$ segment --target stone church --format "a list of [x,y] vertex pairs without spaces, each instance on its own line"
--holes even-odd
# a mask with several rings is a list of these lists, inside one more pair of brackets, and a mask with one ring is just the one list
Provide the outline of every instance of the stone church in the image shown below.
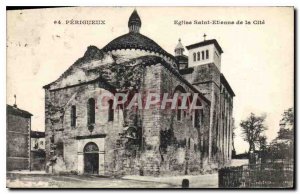
[[[100,49],[95,46],[89,46],[83,56],[67,69],[56,81],[44,86],[45,94],[45,126],[47,171],[51,173],[67,173],[109,175],[133,174],[158,176],[167,174],[172,175],[198,174],[225,166],[231,162],[233,119],[232,114],[234,93],[225,77],[221,72],[221,57],[223,50],[215,39],[206,40],[184,47],[179,39],[173,56],[158,45],[155,41],[140,33],[142,22],[135,9],[129,18],[128,24],[129,32],[116,38]],[[99,105],[104,101],[99,97],[104,93],[109,93],[113,95],[117,93],[147,95],[149,91],[161,94],[189,93],[197,97],[196,103],[201,109],[189,111],[179,109],[180,99],[176,109],[163,109],[159,106],[154,106],[149,109],[125,109],[125,102],[112,109],[113,99],[107,100],[108,108],[104,109]],[[188,56],[183,54],[187,48]]]

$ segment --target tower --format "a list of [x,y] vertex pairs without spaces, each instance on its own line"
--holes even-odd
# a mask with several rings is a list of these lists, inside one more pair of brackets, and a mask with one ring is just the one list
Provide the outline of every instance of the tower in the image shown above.
[[181,39],[179,38],[177,46],[175,48],[175,56],[182,56],[185,49],[184,48],[181,42]]
[[178,68],[179,70],[184,69],[188,67],[188,58],[185,54],[184,56],[184,51],[185,51],[184,47],[181,42],[181,40],[179,37],[178,43],[174,50],[175,54],[175,58],[177,62],[178,66]]
[[223,50],[215,39],[205,40],[206,36],[204,33],[204,40],[198,43],[193,44],[186,47],[189,52],[188,63],[193,69],[192,73],[188,75],[184,75],[186,79],[187,79],[203,93],[211,102],[210,111],[209,150],[209,163],[218,163],[221,165],[225,165],[229,163],[231,159],[232,130],[233,124],[232,118],[233,98],[235,95],[225,77],[221,72],[221,57]]
[[128,24],[129,32],[139,33],[140,28],[142,23],[141,24],[141,20],[136,10],[136,8],[131,15],[129,19]]
[[204,40],[198,43],[193,44],[186,47],[189,52],[188,59],[188,63],[189,67],[193,67],[193,73],[189,78],[191,83],[195,86],[211,101],[210,114],[209,146],[209,162],[217,162],[219,159],[220,151],[219,147],[220,139],[220,128],[221,124],[220,117],[220,103],[221,73],[221,55],[223,52],[223,50],[215,39],[205,40],[206,36],[204,33]]
[[[204,39],[203,41],[195,44],[190,45],[186,47],[189,52],[189,66],[194,66],[203,65],[211,63],[215,64],[219,71],[221,71],[221,55],[223,52],[223,50],[215,39],[207,40]],[[205,33],[203,37],[206,37]]]

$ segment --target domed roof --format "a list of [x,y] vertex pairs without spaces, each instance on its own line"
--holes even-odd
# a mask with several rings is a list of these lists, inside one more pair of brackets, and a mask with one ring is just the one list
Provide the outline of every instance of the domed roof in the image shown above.
[[173,56],[160,47],[158,44],[151,39],[139,33],[130,32],[128,33],[123,35],[116,38],[106,45],[102,50],[106,52],[114,50],[123,49],[138,49],[143,50],[150,51],[162,54],[173,58]]
[[139,33],[139,30],[137,30],[141,25],[141,21],[139,16],[138,15],[136,10],[134,10],[129,19],[128,24],[129,29],[129,33],[123,35],[116,38],[110,42],[105,46],[101,49],[105,52],[121,49],[138,49],[142,50],[155,52],[166,56],[171,58],[175,58],[174,57],[163,49],[155,42],[151,39]]

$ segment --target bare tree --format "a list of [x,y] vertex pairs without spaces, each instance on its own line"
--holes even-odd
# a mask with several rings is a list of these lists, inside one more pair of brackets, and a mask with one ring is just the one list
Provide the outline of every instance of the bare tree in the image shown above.
[[259,116],[257,116],[253,113],[251,113],[249,117],[245,120],[241,121],[240,125],[242,128],[242,136],[246,142],[247,141],[249,144],[249,154],[251,150],[252,151],[255,152],[255,145],[259,140],[262,135],[262,131],[263,132],[267,129],[264,124],[264,122],[266,117],[265,115]]

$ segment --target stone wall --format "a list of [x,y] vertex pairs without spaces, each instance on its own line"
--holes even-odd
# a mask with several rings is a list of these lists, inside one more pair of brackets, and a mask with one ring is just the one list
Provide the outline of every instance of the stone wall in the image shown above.
[[[182,119],[177,122],[176,115],[176,110],[169,109],[165,110],[160,109],[159,105],[143,112],[143,127],[145,142],[145,153],[143,154],[142,161],[144,161],[144,174],[154,175],[163,174],[179,174],[194,173],[198,174],[203,170],[203,166],[207,165],[208,151],[209,117],[210,109],[209,104],[201,99],[201,101],[203,108],[203,118],[199,129],[193,126],[193,112],[182,112]],[[166,93],[173,94],[178,86],[184,89],[185,92],[194,93],[190,87],[185,84],[176,76],[168,70],[159,64],[147,67],[144,86],[149,91],[154,91],[161,94]],[[161,137],[165,134],[167,139]],[[162,144],[168,144],[163,146]]]
[[[161,110],[159,106],[155,106],[145,110],[138,110],[136,113],[129,110],[125,112],[121,109],[114,110],[114,122],[108,122],[107,110],[99,109],[98,106],[100,102],[99,96],[103,92],[107,91],[102,82],[95,82],[72,87],[50,90],[45,89],[46,108],[46,145],[47,161],[57,159],[48,170],[55,173],[64,171],[71,172],[83,173],[83,148],[85,143],[92,142],[99,144],[94,137],[98,135],[103,135],[105,156],[104,163],[104,171],[106,175],[117,174],[140,174],[149,175],[172,174],[199,173],[208,162],[209,142],[209,121],[210,107],[208,103],[200,98],[203,107],[202,114],[201,124],[199,128],[195,128],[193,124],[194,118],[192,112],[183,113],[181,121],[174,120],[177,111],[167,110]],[[176,87],[181,86],[187,92],[194,93],[190,87],[182,83],[180,79],[160,64],[145,66],[142,78],[143,83],[139,91],[143,94],[150,92],[162,94],[163,93],[173,93]],[[136,149],[134,154],[122,147],[122,139],[120,135],[123,131],[123,129],[130,126],[140,127],[142,131],[142,143],[141,147]],[[95,123],[92,134],[88,129],[87,122],[87,103],[89,98],[94,98],[96,102]],[[161,149],[161,131],[173,130],[174,134],[171,144],[167,147],[167,151],[163,153]],[[77,118],[75,127],[71,127],[71,106],[76,106]],[[78,140],[78,138],[84,138],[84,140]]]
[[189,74],[185,74],[184,77],[195,86],[211,101],[210,124],[210,145],[209,158],[211,166],[221,167],[229,163],[230,163],[231,155],[232,130],[233,126],[232,121],[233,98],[228,91],[225,86],[221,83],[220,78],[221,74],[218,68],[214,63],[209,63],[207,64],[193,67],[193,72]]
[[22,170],[26,169],[29,170],[30,168],[30,131],[31,119],[11,114],[7,114],[7,127],[6,138],[7,146],[6,150],[7,158],[7,169],[8,171],[13,170]]
[[[184,78],[194,86],[189,85],[173,70],[163,64],[145,64],[139,70],[141,83],[138,89],[144,98],[147,93],[157,93],[162,95],[166,93],[172,93],[176,90],[194,94],[197,90],[202,93],[198,96],[202,106],[200,120],[200,126],[195,126],[195,113],[190,111],[182,112],[181,120],[177,120],[177,110],[162,110],[159,104],[148,109],[138,110],[124,110],[120,107],[114,111],[114,121],[108,121],[108,111],[100,108],[100,95],[104,92],[114,92],[105,82],[98,80],[91,81],[61,88],[49,87],[45,91],[46,155],[49,162],[48,166],[52,168],[52,172],[71,171],[83,174],[83,147],[88,141],[96,143],[99,147],[101,137],[104,142],[104,147],[102,151],[105,155],[104,164],[98,168],[107,175],[116,174],[137,174],[150,175],[199,173],[203,171],[220,167],[229,162],[231,157],[232,111],[232,99],[227,90],[221,90],[220,71],[213,63],[193,67],[192,74],[185,74]],[[91,127],[87,122],[87,103],[90,98],[94,98],[96,103],[95,112],[95,123]],[[139,136],[139,140],[129,140],[124,132],[130,127],[134,127]],[[76,106],[76,126],[71,126],[71,106]],[[63,82],[63,76],[59,80]]]
[[[59,151],[56,144],[63,143],[63,155],[61,157],[64,162],[65,166],[61,167],[58,167],[58,170],[62,169],[69,171],[82,172],[83,167],[77,165],[79,164],[78,155],[83,153],[82,146],[78,138],[85,138],[90,139],[91,142],[96,141],[95,138],[105,138],[105,165],[104,163],[105,172],[109,173],[113,171],[114,165],[113,161],[114,159],[114,152],[117,148],[117,140],[123,129],[123,111],[117,108],[114,112],[114,121],[108,121],[108,110],[98,108],[100,105],[100,94],[104,92],[108,92],[102,84],[98,82],[52,91],[47,90],[45,91],[46,95],[46,141],[46,149],[47,161],[50,161],[51,157],[56,156]],[[87,103],[90,98],[94,98],[96,103],[95,112],[95,123],[92,132],[90,132],[87,120]],[[76,127],[71,126],[71,106],[76,106],[77,119],[76,120]],[[55,148],[51,149],[50,145],[54,146]]]

